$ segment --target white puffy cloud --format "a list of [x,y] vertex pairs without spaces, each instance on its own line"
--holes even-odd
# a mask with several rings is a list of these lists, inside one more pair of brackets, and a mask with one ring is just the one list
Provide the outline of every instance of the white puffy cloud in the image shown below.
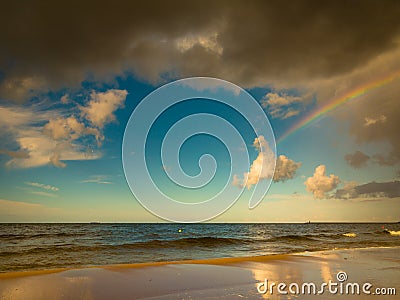
[[75,140],[79,138],[84,135],[93,135],[96,139],[98,144],[101,144],[101,142],[104,138],[101,132],[97,128],[89,127],[85,127],[85,124],[80,122],[73,116],[65,118],[50,119],[48,123],[44,126],[43,131],[46,135],[50,136],[53,140]]
[[254,139],[253,146],[258,150],[258,155],[256,159],[252,163],[248,172],[243,173],[243,181],[235,174],[233,177],[232,185],[243,187],[245,186],[249,189],[254,185],[256,185],[260,180],[270,178],[274,175],[273,174],[275,163],[275,155],[269,146],[267,141],[265,139],[262,135]]
[[[78,122],[77,122],[75,118],[71,117],[72,118],[64,118],[50,119],[48,123],[44,126],[44,133],[48,135],[54,139],[55,140],[63,139],[67,139],[71,137],[71,135],[75,133],[75,134],[79,135],[82,131],[84,126]],[[73,125],[74,129],[70,126],[70,120],[75,120],[75,122],[80,125],[76,125],[74,127]]]
[[[233,176],[232,185],[240,187],[246,187],[249,189],[254,185],[256,185],[260,180],[272,178],[274,182],[285,181],[294,177],[298,168],[303,164],[290,159],[284,155],[280,155],[277,159],[270,148],[267,142],[263,136],[260,136],[254,140],[253,145],[258,150],[258,156],[252,163],[248,172],[243,173],[243,180],[236,174]],[[275,171],[273,174],[274,166],[275,162]]]
[[7,167],[24,168],[35,167],[48,164],[49,162],[49,158],[52,154],[55,148],[57,143],[50,138],[42,134],[40,127],[36,128],[35,126],[22,126],[13,129],[14,138],[19,147],[19,150],[28,154],[27,157],[12,157],[6,164]]
[[6,163],[6,166],[16,168],[28,168],[41,166],[51,164],[57,167],[65,167],[65,163],[59,160],[80,160],[95,159],[101,157],[97,153],[91,156],[87,156],[82,145],[68,141],[59,142],[43,134],[40,129],[30,129],[28,130],[21,130],[16,138],[16,140],[22,152],[23,151],[29,154],[27,158],[20,158],[14,157]]
[[307,191],[312,193],[316,199],[322,199],[327,197],[327,193],[331,192],[337,187],[340,182],[339,177],[333,174],[328,176],[324,174],[326,174],[326,165],[319,165],[315,170],[313,176],[308,178],[305,182],[306,188]]
[[284,93],[278,94],[280,93],[271,93],[273,92],[267,94],[261,99],[260,103],[273,118],[285,119],[296,115],[300,113],[301,105],[303,101],[304,101],[302,97],[292,96],[288,95]]
[[91,95],[90,100],[86,106],[81,107],[82,116],[95,126],[101,129],[105,126],[104,125],[115,120],[114,111],[123,106],[125,100],[128,93],[126,90],[120,90],[112,89],[105,92],[95,93],[97,92],[92,92]]
[[[99,147],[104,139],[102,130],[105,124],[115,119],[114,111],[123,105],[127,94],[126,90],[110,90],[102,93],[92,92],[86,106],[73,107],[68,110],[54,109],[47,109],[39,105],[23,106],[0,106],[0,127],[4,136],[12,140],[9,144],[18,145],[18,151],[4,149],[0,149],[0,154],[6,154],[12,158],[5,164],[9,167],[24,168],[42,166],[48,164],[61,168],[66,166],[65,160],[80,160],[95,159],[101,156],[98,151],[93,151],[87,156],[87,146],[83,145],[82,137],[93,136]],[[78,119],[78,108],[83,115]]]
[[301,100],[301,98],[300,97],[296,97],[283,94],[273,93],[267,93],[263,98],[262,103],[266,106],[277,107],[286,106],[295,102],[297,102]]
[[249,189],[263,179],[271,178],[273,175],[275,163],[275,155],[269,146],[267,141],[265,139],[262,135],[254,139],[253,145],[257,150],[259,152],[257,158],[253,161],[251,166],[249,172],[244,173],[244,178],[243,182],[245,186]]
[[276,166],[274,176],[273,178],[274,182],[285,181],[289,179],[291,179],[295,176],[297,169],[303,164],[300,162],[294,162],[296,161],[290,159],[284,155],[280,155],[277,160],[276,162]]

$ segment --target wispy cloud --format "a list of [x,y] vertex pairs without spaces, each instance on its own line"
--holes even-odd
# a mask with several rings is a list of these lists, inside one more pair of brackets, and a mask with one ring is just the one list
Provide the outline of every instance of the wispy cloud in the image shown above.
[[59,191],[59,188],[51,185],[35,182],[26,182],[27,185],[40,188],[51,191]]
[[108,176],[106,175],[93,175],[95,176],[90,176],[90,178],[88,179],[82,180],[79,182],[84,183],[88,183],[105,184],[113,184],[113,182],[107,180],[108,178]]
[[56,194],[40,191],[31,191],[30,193],[35,195],[49,197],[56,198],[59,196]]

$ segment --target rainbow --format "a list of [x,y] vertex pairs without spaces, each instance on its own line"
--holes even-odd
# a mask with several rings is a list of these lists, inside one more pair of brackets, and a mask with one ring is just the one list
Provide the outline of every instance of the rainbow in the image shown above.
[[307,126],[313,122],[324,117],[328,113],[335,109],[341,105],[346,103],[365,94],[370,91],[376,89],[385,85],[389,83],[398,77],[400,77],[400,71],[396,71],[396,72],[386,76],[377,80],[371,81],[365,84],[361,85],[341,96],[328,101],[325,105],[320,107],[313,111],[291,127],[277,140],[277,143],[280,143],[301,129]]

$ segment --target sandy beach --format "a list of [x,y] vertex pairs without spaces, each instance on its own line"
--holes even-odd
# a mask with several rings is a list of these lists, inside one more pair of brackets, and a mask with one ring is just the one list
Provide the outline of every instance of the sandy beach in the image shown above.
[[[394,295],[373,295],[379,293],[393,293],[395,287],[397,294],[400,290],[398,279],[400,275],[400,248],[369,248],[360,249],[327,251],[289,255],[277,255],[241,258],[231,258],[123,265],[115,265],[77,269],[65,269],[41,271],[0,273],[0,291],[1,299],[221,299],[263,299],[307,299],[311,297],[334,299],[342,297],[360,299],[367,297],[395,299]],[[350,286],[346,295],[346,283],[357,283],[361,289],[359,294],[351,295],[353,291]],[[315,292],[306,286],[302,289],[302,283],[314,283],[316,287]],[[322,293],[321,286],[330,282],[333,284],[330,291],[327,284]],[[343,284],[341,292],[338,272],[344,277],[339,277]],[[296,283],[299,287],[299,293],[296,295]],[[323,295],[310,295],[317,292]],[[276,289],[281,282],[280,291]],[[268,290],[264,289],[267,282]]]

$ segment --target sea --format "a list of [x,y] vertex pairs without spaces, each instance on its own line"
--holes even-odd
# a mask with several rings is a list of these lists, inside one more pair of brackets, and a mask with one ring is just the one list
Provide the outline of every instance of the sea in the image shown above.
[[177,224],[167,223],[125,223],[79,223],[21,224],[9,223],[0,225],[0,272],[20,271],[46,269],[95,266],[114,264],[121,264],[231,257],[239,257],[308,252],[325,250],[380,247],[400,247],[400,223],[311,223],[281,224],[263,223],[259,224],[239,223],[230,224],[222,223]]

